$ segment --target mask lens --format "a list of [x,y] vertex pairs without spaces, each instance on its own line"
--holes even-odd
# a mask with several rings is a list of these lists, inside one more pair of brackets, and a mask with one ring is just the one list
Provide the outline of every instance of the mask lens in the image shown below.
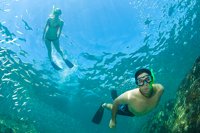
[[144,82],[149,83],[153,80],[152,79],[151,76],[147,75],[138,79],[137,80],[137,85],[139,86],[143,86],[144,84]]
[[138,84],[136,85],[141,86],[144,84],[144,81],[141,79],[137,80]]
[[145,79],[146,82],[149,83],[152,81],[151,77],[149,76],[148,75]]

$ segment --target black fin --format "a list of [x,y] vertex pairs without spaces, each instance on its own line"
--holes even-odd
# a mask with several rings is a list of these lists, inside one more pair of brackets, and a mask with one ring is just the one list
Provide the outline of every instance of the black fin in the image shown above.
[[69,60],[65,59],[64,60],[64,61],[69,68],[72,68],[74,66]]
[[59,70],[63,69],[61,68],[53,62],[51,62],[51,63],[54,68],[54,69]]
[[118,96],[117,93],[117,91],[113,89],[112,91],[111,89],[111,96],[114,101]]
[[104,110],[103,106],[102,108],[102,103],[100,106],[93,117],[92,120],[93,123],[98,124],[101,122],[103,116]]

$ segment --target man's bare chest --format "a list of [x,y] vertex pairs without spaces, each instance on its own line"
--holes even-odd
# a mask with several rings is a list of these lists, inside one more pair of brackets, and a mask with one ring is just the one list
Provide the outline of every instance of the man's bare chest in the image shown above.
[[158,101],[157,102],[156,98],[148,98],[150,99],[146,98],[139,98],[134,100],[130,103],[130,104],[129,106],[130,110],[134,111],[136,113],[142,113],[142,114],[150,111],[157,105]]

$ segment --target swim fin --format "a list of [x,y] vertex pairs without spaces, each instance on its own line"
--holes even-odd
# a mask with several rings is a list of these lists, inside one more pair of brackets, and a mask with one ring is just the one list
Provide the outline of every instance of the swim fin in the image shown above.
[[102,108],[102,103],[100,106],[93,117],[92,120],[93,123],[98,124],[101,122],[103,116],[104,110],[103,106]]
[[51,63],[54,68],[54,69],[59,70],[60,70],[63,69],[58,66],[53,62],[51,62]]
[[117,93],[117,91],[113,89],[112,91],[111,89],[111,96],[114,101],[118,96]]
[[64,60],[64,61],[69,68],[72,68],[74,66],[69,60],[65,59]]

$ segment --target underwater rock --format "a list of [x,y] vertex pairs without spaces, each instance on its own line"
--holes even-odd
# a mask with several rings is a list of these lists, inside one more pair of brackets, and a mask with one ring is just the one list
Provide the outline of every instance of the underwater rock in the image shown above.
[[29,132],[33,133],[37,133],[38,132],[34,126],[32,124],[25,121],[21,121],[17,119],[15,119],[7,115],[0,115],[0,133],[23,133],[21,132],[25,133]]
[[200,63],[200,58],[199,56],[196,60],[194,65],[191,70],[184,79],[177,90],[176,97],[176,99],[171,101],[167,102],[163,109],[161,109],[158,113],[154,115],[154,117],[149,120],[148,125],[144,126],[141,132],[146,133],[152,133],[150,132],[158,133],[162,132],[163,133],[199,133],[200,129],[200,119],[199,115],[200,111]]

